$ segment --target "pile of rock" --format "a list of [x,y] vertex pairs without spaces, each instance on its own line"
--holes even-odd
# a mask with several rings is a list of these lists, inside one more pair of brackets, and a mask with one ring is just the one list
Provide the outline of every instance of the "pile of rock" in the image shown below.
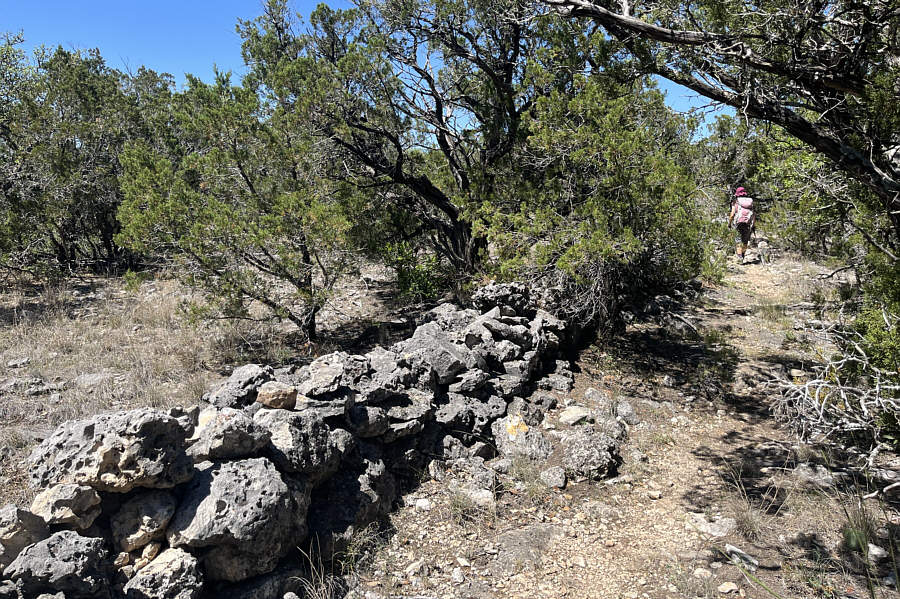
[[[551,403],[535,388],[570,390],[573,376],[555,357],[566,338],[566,324],[533,306],[523,285],[488,285],[474,296],[475,309],[461,310],[447,303],[431,311],[409,340],[362,355],[330,353],[299,369],[249,365],[238,368],[224,384],[204,397],[204,406],[162,412],[143,408],[65,424],[40,444],[29,458],[31,482],[40,491],[29,511],[10,506],[0,510],[0,597],[36,597],[46,593],[59,597],[280,597],[296,583],[297,549],[311,544],[327,556],[344,548],[356,531],[386,514],[416,472],[442,470],[433,462],[469,460],[484,475],[483,463],[498,451],[541,458],[550,454],[550,443],[534,426]],[[580,443],[571,468],[612,464],[617,450],[615,437],[598,433]],[[476,491],[481,494],[492,485],[492,471]]]

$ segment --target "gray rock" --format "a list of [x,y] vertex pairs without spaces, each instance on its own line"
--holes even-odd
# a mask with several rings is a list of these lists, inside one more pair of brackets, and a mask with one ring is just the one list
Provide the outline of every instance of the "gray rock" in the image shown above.
[[319,357],[309,365],[308,376],[298,387],[299,393],[310,397],[320,396],[337,391],[341,385],[344,372],[344,361],[339,353],[334,353]]
[[792,470],[792,475],[801,482],[805,484],[823,489],[827,489],[833,487],[835,483],[834,477],[830,471],[821,464],[812,465],[805,463],[800,463]]
[[7,363],[7,367],[13,369],[23,368],[25,366],[30,362],[30,357],[26,356],[10,360]]
[[74,379],[73,383],[76,388],[89,390],[98,387],[103,384],[113,381],[115,377],[114,373],[104,372],[99,373],[88,373],[79,375]]
[[521,394],[525,389],[527,378],[520,375],[505,374],[500,376],[495,377],[490,383],[497,395],[505,399],[508,399]]
[[462,374],[459,380],[449,386],[448,391],[452,393],[462,393],[460,394],[472,393],[482,388],[490,378],[489,374],[479,369],[470,370]]
[[267,446],[270,438],[269,431],[255,423],[253,419],[241,411],[233,408],[218,408],[212,407],[204,410],[200,413],[193,438],[188,441],[192,443],[186,452],[194,461],[234,459],[253,456]]
[[523,315],[527,314],[531,308],[531,302],[527,287],[521,283],[496,283],[492,282],[476,290],[472,297],[473,304],[480,310],[484,312],[496,307],[509,308],[516,314]]
[[506,412],[510,416],[519,414],[528,426],[538,426],[543,421],[544,413],[540,406],[527,402],[522,397],[516,397],[508,404]]
[[431,420],[435,410],[433,394],[415,389],[411,389],[405,393],[396,396],[382,406],[387,409],[387,416],[393,421],[402,421],[417,420],[424,421]]
[[283,555],[302,540],[305,535],[305,520],[297,521],[298,510],[295,497],[273,464],[264,457],[203,466],[188,486],[167,531],[167,537],[171,547],[206,548],[201,557],[206,574],[213,580],[239,581],[271,571]]
[[274,370],[270,367],[257,364],[248,364],[235,369],[230,377],[217,389],[204,398],[210,403],[218,407],[224,407],[239,408],[254,402],[259,388],[264,383],[274,379]]
[[12,562],[24,548],[47,538],[49,534],[46,524],[43,519],[26,510],[20,509],[13,505],[6,505],[0,509],[0,571]]
[[552,453],[552,447],[550,443],[538,429],[528,426],[520,415],[512,415],[497,420],[491,427],[498,452],[507,457],[522,456],[537,461],[546,459]]
[[413,371],[422,373],[421,377],[433,377],[438,384],[447,384],[452,383],[457,375],[465,370],[465,362],[464,349],[454,344],[448,336],[437,323],[431,322],[418,327],[411,338],[393,346],[394,351],[400,354],[403,359],[411,365]]
[[194,556],[179,548],[171,548],[165,550],[137,573],[124,587],[125,599],[195,599],[200,596],[203,584],[198,562]]
[[559,422],[564,425],[571,426],[581,422],[590,420],[592,417],[592,411],[589,409],[582,406],[572,405],[561,411],[559,418]]
[[374,437],[383,434],[388,430],[389,426],[388,413],[383,409],[378,407],[363,405],[356,405],[349,409],[347,416],[347,421],[350,428],[358,437],[365,438]]
[[284,409],[293,409],[296,404],[298,394],[298,390],[293,386],[277,381],[269,381],[261,385],[257,393],[256,401],[269,408]]
[[631,404],[625,400],[619,400],[616,404],[616,417],[630,425],[637,425],[640,421]]
[[330,474],[338,465],[340,454],[330,441],[328,426],[320,419],[305,411],[297,412],[282,410],[260,410],[254,417],[254,422],[270,433],[270,444],[268,448],[268,455],[280,470],[291,473],[307,475],[318,480]]
[[164,538],[166,529],[175,512],[176,502],[172,494],[164,491],[150,491],[136,495],[125,502],[112,518],[110,523],[113,538],[118,549],[125,552],[130,552],[140,548],[154,540]]
[[551,374],[546,376],[538,381],[538,387],[543,390],[549,391],[570,392],[574,385],[573,379],[559,374]]
[[31,512],[40,517],[49,525],[66,525],[77,530],[83,530],[89,528],[101,513],[100,502],[100,497],[94,489],[87,486],[68,483],[51,486],[34,497],[31,507]]
[[496,342],[491,349],[491,354],[500,362],[506,362],[515,360],[522,356],[524,351],[520,346],[504,338],[503,340]]
[[585,400],[595,408],[600,414],[608,416],[614,415],[615,405],[609,393],[600,391],[594,388],[588,388],[585,392]]
[[190,479],[193,474],[192,464],[185,452],[185,430],[175,418],[154,410],[144,408],[135,410],[96,416],[89,419],[65,423],[33,450],[27,461],[31,482],[34,487],[41,488],[60,483],[73,483],[87,485],[101,491],[114,492],[127,492],[136,487],[170,488]]
[[578,427],[565,434],[563,438],[564,455],[563,464],[567,472],[594,479],[603,477],[612,473],[618,464],[619,443],[606,433],[586,427]]
[[44,540],[25,548],[18,556],[4,571],[4,576],[11,579],[21,585],[24,596],[34,596],[44,593],[56,593],[62,591],[70,599],[109,597],[109,586],[104,561],[106,555],[103,539],[83,537],[73,531],[65,530],[56,533]]
[[540,472],[540,478],[548,487],[563,489],[566,484],[566,477],[565,470],[559,466],[553,466]]
[[420,433],[423,429],[424,425],[421,421],[415,420],[411,420],[397,423],[390,423],[387,431],[379,437],[383,443],[394,443],[400,439],[412,436]]

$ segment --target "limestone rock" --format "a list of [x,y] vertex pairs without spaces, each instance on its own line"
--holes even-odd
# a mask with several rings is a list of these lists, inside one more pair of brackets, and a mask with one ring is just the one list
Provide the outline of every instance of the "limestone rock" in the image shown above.
[[256,401],[270,408],[285,409],[291,410],[296,406],[298,391],[295,387],[276,381],[269,381],[260,386],[257,394]]
[[395,345],[393,349],[399,353],[405,361],[412,365],[414,371],[421,372],[423,377],[430,378],[433,374],[435,381],[439,384],[448,384],[454,381],[455,377],[466,369],[465,363],[464,348],[455,345],[437,323],[431,322],[418,327],[411,338]]
[[303,395],[313,397],[335,392],[341,385],[342,377],[344,373],[344,363],[338,352],[317,358],[309,366],[307,378],[298,387],[298,392]]
[[281,471],[305,474],[317,478],[325,477],[336,468],[340,455],[329,441],[329,428],[321,419],[312,417],[308,413],[283,410],[261,410],[254,415],[254,422],[270,433],[270,444],[267,453]]
[[208,408],[200,414],[191,445],[187,451],[194,461],[235,459],[254,456],[268,444],[270,435],[268,431],[255,423],[252,419],[241,411],[233,408]]
[[139,571],[124,587],[125,599],[195,599],[200,596],[202,589],[202,579],[197,560],[194,556],[179,548],[171,548],[162,552],[146,566]]
[[551,444],[538,429],[528,426],[519,413],[498,420],[492,425],[491,429],[494,435],[497,449],[501,454],[508,457],[521,456],[537,461],[546,459],[550,454],[552,450]]
[[41,517],[48,525],[66,525],[77,530],[83,530],[90,527],[101,512],[100,504],[101,500],[96,491],[88,486],[67,483],[51,486],[40,493],[34,498],[31,508],[31,512]]
[[25,547],[46,539],[49,535],[46,524],[43,519],[26,510],[20,509],[13,505],[7,505],[0,509],[0,571],[12,562]]
[[140,548],[157,539],[164,538],[166,529],[175,512],[176,504],[175,498],[170,493],[163,491],[150,491],[138,495],[128,500],[111,519],[112,534],[117,546],[121,551],[130,552]]
[[566,484],[566,477],[565,470],[559,466],[553,466],[540,472],[540,478],[548,487],[563,489]]
[[472,297],[473,304],[481,311],[485,312],[495,307],[511,309],[514,314],[523,315],[529,311],[531,305],[528,289],[524,284],[516,282],[510,283],[496,283],[492,282],[476,290]]
[[563,437],[564,456],[563,465],[567,471],[577,475],[592,478],[599,478],[612,473],[618,464],[618,455],[619,443],[613,438],[604,432],[585,427],[577,427]]
[[56,593],[61,591],[70,599],[109,597],[109,585],[103,562],[106,556],[102,538],[86,538],[73,531],[64,530],[54,534],[48,538],[24,549],[19,555],[4,571],[4,575],[20,584],[23,592],[27,596],[36,596],[42,593]]
[[213,580],[239,581],[271,571],[283,555],[303,539],[298,533],[297,512],[290,489],[272,463],[263,457],[218,464],[205,464],[189,484],[167,531],[167,537],[171,547],[207,548],[202,556],[205,572]]
[[253,403],[256,398],[258,390],[263,383],[274,380],[274,370],[270,367],[257,364],[248,364],[235,369],[230,377],[217,389],[203,398],[218,407],[225,407],[238,408]]
[[560,413],[559,420],[561,424],[572,426],[582,421],[590,419],[592,413],[590,409],[580,406],[574,405],[566,408]]
[[640,421],[630,402],[623,400],[619,400],[616,404],[616,417],[630,425],[637,425]]
[[190,479],[193,473],[192,464],[185,452],[185,430],[175,418],[151,409],[143,409],[100,415],[87,419],[65,423],[33,450],[27,461],[32,485],[39,488],[62,483],[74,483],[90,486],[100,491],[115,492],[127,492],[136,487],[170,488]]
[[364,405],[355,405],[349,411],[347,417],[348,423],[352,431],[358,436],[362,438],[374,437],[385,433],[388,429],[388,416],[386,411],[382,408]]

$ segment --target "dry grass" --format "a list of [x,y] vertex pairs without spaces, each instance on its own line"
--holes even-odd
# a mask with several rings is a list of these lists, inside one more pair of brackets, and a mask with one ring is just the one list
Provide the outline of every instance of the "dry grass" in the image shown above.
[[[67,286],[34,290],[13,290],[0,297],[0,433],[0,452],[4,458],[0,467],[0,501],[24,502],[29,498],[18,465],[35,441],[61,422],[101,412],[147,406],[160,408],[196,403],[214,380],[237,364],[255,361],[278,363],[297,352],[289,347],[289,338],[271,324],[227,321],[208,323],[192,323],[181,306],[193,297],[173,280],[149,281],[132,290],[119,281],[97,279]],[[100,375],[102,379],[91,385],[78,383],[81,375]],[[28,357],[25,367],[9,368],[8,362]]]

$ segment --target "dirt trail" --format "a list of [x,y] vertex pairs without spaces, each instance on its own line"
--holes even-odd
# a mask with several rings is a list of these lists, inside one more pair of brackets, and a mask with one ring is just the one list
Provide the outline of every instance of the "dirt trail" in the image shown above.
[[[564,491],[542,489],[533,472],[510,473],[522,484],[501,495],[496,513],[465,514],[441,481],[424,481],[392,517],[393,533],[359,575],[361,596],[662,598],[667,597],[869,597],[852,560],[838,553],[845,503],[822,474],[816,453],[802,446],[772,419],[767,402],[774,389],[763,384],[772,377],[796,374],[816,360],[816,344],[794,331],[794,325],[816,316],[808,297],[824,293],[821,275],[829,271],[811,264],[782,259],[771,264],[729,265],[726,278],[664,326],[652,322],[630,325],[622,338],[610,346],[593,346],[582,353],[575,390],[563,396],[545,428],[552,430],[560,409],[569,402],[590,406],[583,393],[589,386],[631,402],[642,422],[631,428],[619,477],[605,482],[573,481]],[[721,553],[730,543],[759,561],[759,568],[750,576]],[[894,597],[894,591],[882,586],[875,595]]]

